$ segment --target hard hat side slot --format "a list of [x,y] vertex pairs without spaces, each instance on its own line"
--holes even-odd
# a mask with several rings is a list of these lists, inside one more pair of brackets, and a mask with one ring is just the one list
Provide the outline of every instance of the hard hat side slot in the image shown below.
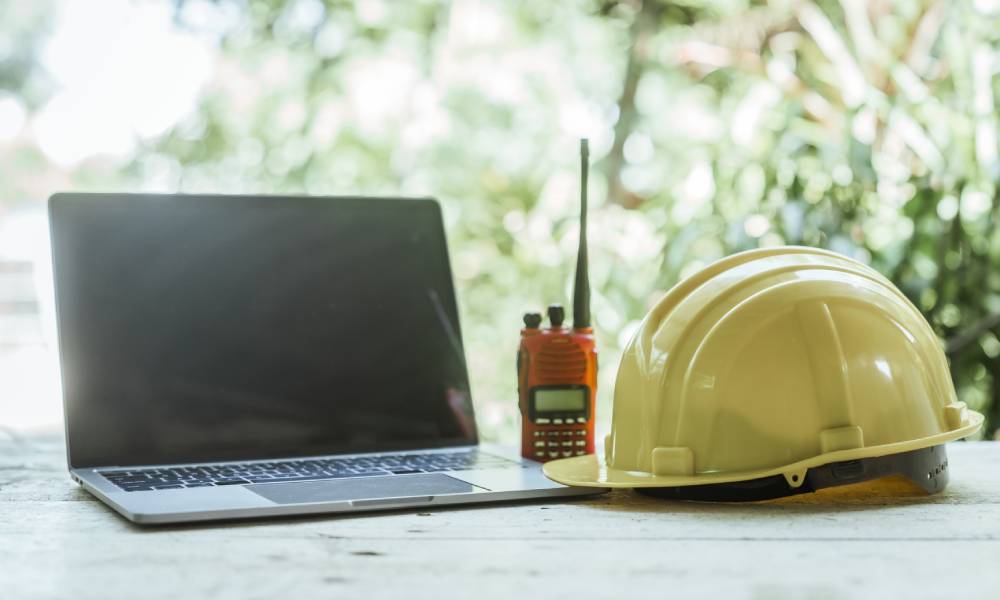
[[864,446],[863,436],[863,432],[861,428],[857,426],[842,427],[827,429],[820,432],[820,440],[821,450],[824,454],[837,451],[860,448]]
[[653,473],[658,476],[690,476],[694,474],[694,456],[692,450],[687,447],[657,447],[652,452],[652,465]]
[[959,429],[969,423],[969,412],[965,402],[954,402],[945,406],[945,420],[950,430]]

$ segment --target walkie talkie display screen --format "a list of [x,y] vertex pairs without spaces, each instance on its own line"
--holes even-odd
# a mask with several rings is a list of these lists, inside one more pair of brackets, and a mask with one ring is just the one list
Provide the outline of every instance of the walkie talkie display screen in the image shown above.
[[575,389],[539,389],[534,392],[534,402],[536,412],[580,412],[585,410],[586,404],[586,389],[573,388]]

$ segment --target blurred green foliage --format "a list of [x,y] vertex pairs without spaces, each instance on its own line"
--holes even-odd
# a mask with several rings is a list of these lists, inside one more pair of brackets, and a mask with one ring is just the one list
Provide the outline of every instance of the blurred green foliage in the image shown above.
[[[48,98],[51,91],[51,84],[44,70],[40,68],[38,58],[50,27],[53,8],[51,0],[40,0],[18,6],[13,2],[0,2],[0,101],[12,96],[26,112],[37,110]],[[19,145],[13,148],[0,148],[0,212],[4,204],[14,199],[37,197],[44,194],[37,184],[49,169],[46,159],[37,147],[30,145]]]
[[487,438],[513,441],[517,424],[513,359],[522,311],[568,300],[576,238],[576,138],[590,136],[594,160],[591,233],[593,307],[602,360],[600,410],[606,428],[612,382],[620,350],[650,305],[681,277],[730,252],[785,243],[827,247],[871,264],[899,284],[945,340],[958,393],[971,407],[989,413],[989,432],[1000,425],[1000,253],[997,120],[1000,8],[988,2],[749,1],[745,0],[503,2],[489,1],[175,0],[178,25],[219,43],[213,79],[195,113],[139,152],[129,168],[130,179],[170,190],[328,194],[428,194],[444,204],[479,417]]

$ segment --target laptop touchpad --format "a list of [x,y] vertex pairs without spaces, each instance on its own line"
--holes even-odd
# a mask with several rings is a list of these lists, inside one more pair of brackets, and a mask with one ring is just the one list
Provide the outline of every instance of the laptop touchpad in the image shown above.
[[397,498],[418,498],[429,502],[434,496],[445,494],[468,493],[478,489],[476,486],[440,473],[426,474],[363,477],[355,478],[282,483],[257,484],[245,486],[248,490],[279,504],[369,500]]

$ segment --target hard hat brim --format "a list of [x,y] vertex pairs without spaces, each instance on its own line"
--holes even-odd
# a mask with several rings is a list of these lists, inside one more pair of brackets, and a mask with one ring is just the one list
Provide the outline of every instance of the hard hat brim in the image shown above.
[[967,422],[958,428],[928,437],[896,443],[830,452],[776,468],[737,472],[696,474],[688,476],[664,476],[642,471],[630,471],[608,467],[602,456],[594,454],[551,461],[542,465],[545,475],[556,482],[571,486],[613,488],[646,488],[706,485],[744,481],[779,475],[783,475],[791,481],[804,481],[806,470],[830,463],[891,455],[935,446],[966,437],[978,431],[984,422],[983,414],[969,410]]

